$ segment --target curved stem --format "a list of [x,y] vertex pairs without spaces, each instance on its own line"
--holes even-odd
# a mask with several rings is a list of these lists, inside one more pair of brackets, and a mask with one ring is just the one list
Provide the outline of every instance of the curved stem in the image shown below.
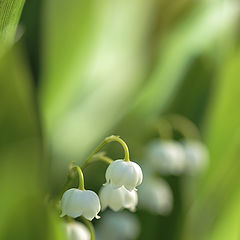
[[171,125],[166,119],[162,118],[161,118],[156,122],[155,127],[158,131],[160,138],[169,139],[171,139],[173,136],[173,130]]
[[114,161],[112,159],[106,156],[99,156],[98,159],[99,160],[104,162],[108,164],[110,164]]
[[119,142],[122,146],[124,150],[125,155],[124,160],[126,161],[130,161],[129,155],[129,151],[127,145],[120,137],[113,135],[108,137],[107,137],[102,141],[90,155],[87,159],[83,164],[81,167],[83,168],[89,163],[96,153],[100,151],[103,147],[105,144],[116,141],[117,142]]
[[201,137],[200,133],[198,129],[193,122],[186,118],[180,115],[174,114],[173,114],[166,117],[174,129],[178,131],[178,132],[182,134],[182,136],[186,138],[186,139],[193,138],[200,140],[201,138]]
[[114,161],[110,158],[106,156],[101,153],[102,154],[95,154],[91,160],[92,161],[88,162],[88,164],[82,167],[83,169],[89,165],[89,164],[91,165],[93,163],[100,161],[107,163],[109,165]]
[[118,136],[116,136],[112,135],[112,136],[105,138],[105,140],[108,144],[108,142],[112,142],[114,141],[119,142],[122,146],[124,150],[125,155],[124,160],[126,161],[130,161],[129,152],[129,150],[127,144]]
[[81,217],[82,221],[85,223],[88,228],[90,232],[90,238],[91,240],[95,240],[95,231],[93,226],[92,223],[83,217]]
[[79,185],[78,189],[81,190],[85,190],[84,185],[84,178],[83,173],[80,167],[75,165],[75,166],[72,167],[73,170],[75,167],[78,173],[79,179]]
[[95,154],[93,157],[91,162],[102,161],[108,164],[110,164],[114,161],[112,159],[104,155],[106,154],[102,152],[99,153]]

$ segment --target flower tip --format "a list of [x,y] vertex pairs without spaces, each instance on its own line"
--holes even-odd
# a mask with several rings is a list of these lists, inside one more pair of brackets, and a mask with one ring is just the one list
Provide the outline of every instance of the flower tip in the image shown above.
[[98,219],[102,218],[101,217],[97,215],[95,218]]

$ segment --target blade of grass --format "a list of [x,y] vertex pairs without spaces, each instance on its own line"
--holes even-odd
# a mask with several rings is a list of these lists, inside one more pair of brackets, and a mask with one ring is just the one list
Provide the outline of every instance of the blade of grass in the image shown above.
[[13,44],[16,31],[17,27],[20,17],[25,1],[26,0],[1,0],[0,3],[0,50],[3,51],[1,49],[12,45]]

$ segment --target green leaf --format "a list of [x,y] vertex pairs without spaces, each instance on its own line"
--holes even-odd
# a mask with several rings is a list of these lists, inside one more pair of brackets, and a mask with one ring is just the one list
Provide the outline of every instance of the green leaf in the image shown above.
[[0,51],[3,51],[4,48],[12,45],[14,41],[16,31],[17,27],[20,17],[25,1],[26,0],[0,0]]
[[135,111],[140,115],[149,116],[153,115],[154,116],[163,110],[168,105],[171,98],[177,90],[183,78],[191,63],[195,58],[203,53],[216,39],[225,34],[226,30],[236,22],[238,14],[238,9],[234,1],[224,2],[226,1],[201,1],[190,11],[170,33],[168,37],[162,42],[159,48],[159,56],[158,61],[150,77],[140,93],[136,101]]
[[45,196],[44,183],[47,178],[45,169],[46,163],[43,158],[42,139],[36,101],[28,67],[20,49],[12,48],[10,53],[8,50],[0,59],[0,94],[1,98],[0,105],[0,154],[1,158],[0,165],[0,174],[1,178],[0,185],[0,210],[1,214],[0,219],[0,239],[18,240],[65,239],[60,233],[62,227],[59,218],[55,216],[50,217],[52,210],[49,210],[44,203]]
[[195,201],[187,218],[185,234],[183,239],[198,239],[206,239],[210,240],[214,239],[228,239],[233,240],[238,239],[240,232],[236,225],[240,217],[239,207],[237,203],[239,200],[240,193],[238,184],[240,167],[239,157],[240,141],[240,115],[238,101],[240,95],[239,72],[240,51],[239,50],[231,56],[227,57],[221,67],[218,80],[215,84],[216,91],[209,107],[205,130],[205,136],[210,151],[211,159],[209,170],[200,183],[198,187],[197,196],[195,196]]

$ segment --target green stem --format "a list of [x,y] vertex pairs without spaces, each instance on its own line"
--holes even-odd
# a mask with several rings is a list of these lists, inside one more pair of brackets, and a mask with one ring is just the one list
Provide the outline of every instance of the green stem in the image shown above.
[[114,161],[112,159],[108,157],[101,153],[99,154],[95,154],[93,157],[91,162],[102,161],[108,164],[110,164]]
[[171,125],[166,119],[162,118],[160,118],[156,123],[155,125],[157,130],[158,130],[158,131],[160,138],[167,139],[172,139],[173,135],[173,130]]
[[196,139],[200,140],[201,138],[200,132],[193,122],[186,118],[180,115],[174,114],[170,115],[169,115],[166,117],[174,129],[180,133],[185,139]]
[[122,146],[124,150],[125,155],[124,160],[126,161],[130,161],[129,152],[127,145],[120,137],[113,135],[112,136],[106,137],[96,148],[90,155],[87,159],[83,164],[81,167],[83,168],[89,163],[96,153],[100,151],[103,147],[105,144],[116,141],[117,142],[119,142]]
[[75,165],[75,166],[72,167],[73,170],[75,168],[77,170],[79,178],[79,185],[78,189],[81,190],[85,190],[84,185],[84,178],[83,173],[80,167]]
[[93,226],[92,223],[83,217],[81,217],[82,221],[85,223],[88,228],[90,232],[90,236],[91,238],[89,239],[94,240],[95,240],[95,231]]

